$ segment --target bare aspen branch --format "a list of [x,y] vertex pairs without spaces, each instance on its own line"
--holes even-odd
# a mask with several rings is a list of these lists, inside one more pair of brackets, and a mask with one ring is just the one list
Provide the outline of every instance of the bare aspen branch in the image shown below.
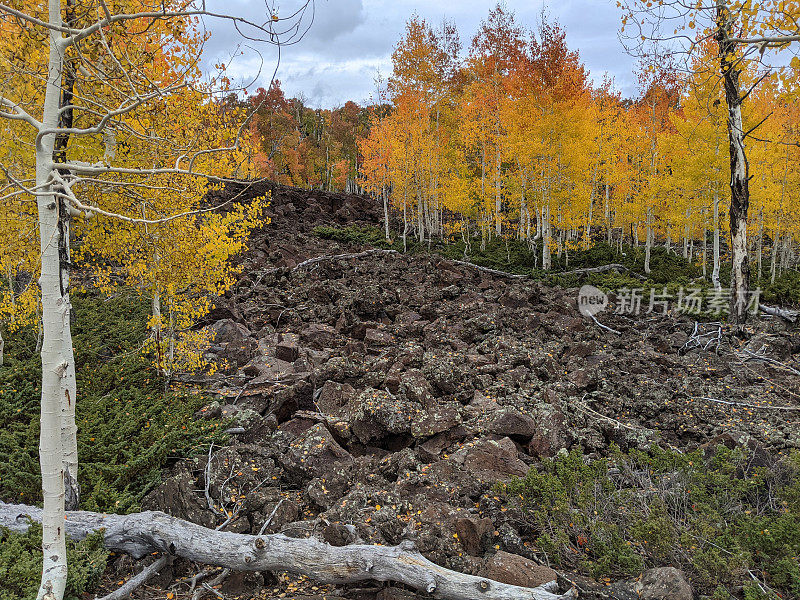
[[0,96],[0,105],[8,108],[14,111],[13,113],[6,112],[4,111],[0,112],[0,117],[12,120],[18,120],[26,122],[39,130],[43,127],[42,123],[33,117],[18,104],[4,97]]
[[131,217],[102,209],[98,207],[84,204],[77,198],[71,188],[81,179],[68,180],[61,176],[55,169],[53,172],[53,178],[63,186],[63,194],[72,205],[79,211],[101,215],[110,218],[134,224],[140,224],[153,225],[167,223],[179,219],[214,211],[232,202],[232,199],[215,206],[177,213],[160,219],[148,219]]
[[100,122],[96,126],[87,128],[66,128],[62,127],[51,129],[41,129],[37,137],[37,145],[41,137],[54,134],[65,135],[89,135],[101,133],[112,120],[117,117],[122,116],[133,111],[150,100],[163,96],[185,88],[185,84],[175,86],[152,93],[146,96],[137,98],[136,101],[128,105],[109,112],[101,118]]

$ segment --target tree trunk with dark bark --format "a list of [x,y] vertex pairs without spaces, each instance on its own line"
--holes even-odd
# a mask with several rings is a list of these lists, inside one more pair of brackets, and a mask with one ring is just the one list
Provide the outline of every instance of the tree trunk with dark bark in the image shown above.
[[732,39],[732,17],[724,0],[717,0],[718,30],[716,34],[726,101],[728,109],[728,125],[731,180],[730,185],[731,190],[730,221],[732,260],[731,303],[730,321],[741,331],[747,321],[748,309],[748,296],[750,284],[750,270],[747,246],[747,222],[749,203],[749,188],[748,163],[745,151],[745,139],[742,116],[742,99],[739,86],[741,68],[736,56],[737,44]]

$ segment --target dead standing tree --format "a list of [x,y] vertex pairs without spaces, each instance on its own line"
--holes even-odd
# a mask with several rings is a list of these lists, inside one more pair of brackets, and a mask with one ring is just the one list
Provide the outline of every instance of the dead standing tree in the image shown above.
[[[623,37],[629,50],[641,56],[664,51],[680,59],[679,63],[688,71],[699,72],[720,79],[727,105],[731,181],[730,223],[732,256],[731,321],[741,332],[747,320],[750,288],[750,273],[747,239],[747,223],[749,203],[749,172],[745,141],[761,123],[745,130],[742,108],[748,96],[762,80],[786,62],[785,57],[800,41],[800,3],[796,0],[765,0],[759,3],[748,0],[619,0],[618,4],[623,10]],[[701,46],[707,42],[714,42],[719,51],[712,61],[697,60]],[[743,86],[742,76],[746,72],[748,85]]]

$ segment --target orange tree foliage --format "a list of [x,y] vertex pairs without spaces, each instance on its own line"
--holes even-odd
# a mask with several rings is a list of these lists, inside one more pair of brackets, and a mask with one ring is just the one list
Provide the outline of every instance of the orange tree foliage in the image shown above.
[[[451,25],[437,30],[418,17],[411,17],[393,55],[393,71],[386,90],[390,110],[366,110],[367,127],[362,127],[357,161],[362,189],[377,195],[387,192],[404,223],[403,232],[424,240],[466,227],[479,231],[483,239],[514,236],[541,248],[541,266],[548,268],[551,252],[568,253],[571,248],[605,238],[609,242],[683,247],[683,255],[706,263],[706,235],[725,233],[729,200],[725,114],[718,81],[699,68],[689,75],[674,68],[667,60],[640,65],[638,97],[624,99],[607,77],[594,84],[576,52],[568,47],[564,30],[546,19],[534,33],[526,29],[499,4],[481,25],[463,58],[457,32]],[[745,128],[759,125],[751,149],[752,203],[750,226],[761,266],[762,249],[771,269],[779,272],[797,261],[800,230],[795,206],[800,181],[797,107],[800,61],[796,60],[768,74],[744,71],[742,81],[748,85],[765,76],[745,107]],[[714,45],[705,41],[699,61],[713,64]]]

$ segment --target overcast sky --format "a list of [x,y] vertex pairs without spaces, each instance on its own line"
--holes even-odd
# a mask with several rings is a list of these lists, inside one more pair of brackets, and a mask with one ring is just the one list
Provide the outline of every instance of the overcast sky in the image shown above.
[[[310,106],[332,108],[350,100],[365,103],[376,90],[375,81],[379,74],[384,78],[391,73],[391,52],[403,33],[405,22],[414,12],[435,26],[445,18],[454,21],[459,29],[463,46],[467,47],[480,22],[496,4],[496,0],[316,0],[314,22],[305,38],[297,45],[284,48],[277,76],[288,97],[303,95]],[[506,0],[505,7],[515,13],[518,23],[528,29],[536,29],[543,8],[566,29],[568,46],[579,51],[582,60],[596,81],[606,72],[614,77],[618,88],[627,96],[635,93],[632,71],[636,61],[625,53],[617,37],[621,15],[614,0]],[[257,78],[257,86],[267,87],[275,64],[274,49],[259,46],[263,59],[247,48],[243,48],[245,55],[230,63],[230,56],[243,41],[226,23],[208,20],[206,24],[213,34],[204,52],[206,65],[222,62],[230,65],[230,71],[239,83]],[[264,0],[207,0],[209,9],[264,22],[266,11]],[[300,0],[278,0],[277,5],[282,16],[290,13],[300,4]]]

